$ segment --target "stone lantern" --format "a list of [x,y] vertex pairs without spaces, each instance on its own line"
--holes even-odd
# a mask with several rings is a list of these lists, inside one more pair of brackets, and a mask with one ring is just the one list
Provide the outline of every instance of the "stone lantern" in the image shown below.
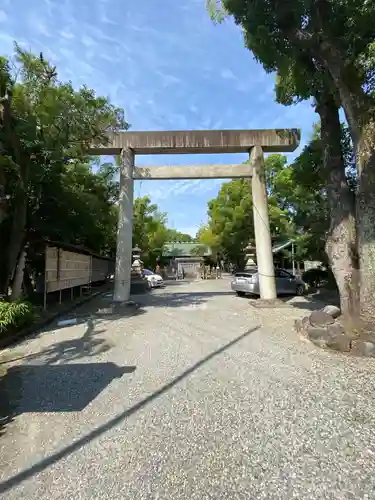
[[245,249],[245,267],[256,267],[256,247],[250,242]]
[[132,266],[132,271],[137,274],[139,275],[142,273],[143,267],[143,262],[140,257],[141,257],[141,250],[137,245],[136,247],[132,249],[132,261],[133,259]]

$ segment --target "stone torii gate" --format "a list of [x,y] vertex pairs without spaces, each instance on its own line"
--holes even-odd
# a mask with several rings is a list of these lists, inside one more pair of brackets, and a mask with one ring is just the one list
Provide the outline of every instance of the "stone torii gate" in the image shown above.
[[[264,130],[216,130],[194,131],[128,132],[112,133],[108,135],[108,144],[101,146],[91,146],[89,153],[95,155],[121,155],[119,210],[115,275],[114,302],[127,302],[130,298],[130,282],[132,259],[133,191],[134,180],[147,179],[152,180],[171,179],[252,178],[253,211],[258,272],[260,276],[260,293],[262,299],[271,300],[276,298],[276,291],[265,176],[263,152],[272,153],[292,152],[299,146],[300,132],[297,128]],[[211,165],[161,166],[141,167],[135,165],[135,155],[178,154],[206,154],[208,153],[249,153],[250,157],[249,163],[238,165]]]

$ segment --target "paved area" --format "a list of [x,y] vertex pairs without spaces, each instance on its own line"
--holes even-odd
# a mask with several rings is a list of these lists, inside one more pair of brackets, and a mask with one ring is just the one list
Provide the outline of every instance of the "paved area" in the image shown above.
[[228,293],[229,281],[221,280],[171,286],[143,298],[144,306],[140,314],[132,317],[108,316],[92,313],[100,307],[98,300],[79,311],[77,325],[54,328],[15,348],[10,355],[24,357],[10,366],[7,377],[16,403],[14,421],[4,428],[0,443],[0,498],[37,500],[215,499],[375,499],[375,361],[351,358],[320,350],[298,338],[292,328],[293,321],[312,307],[305,299],[294,298],[290,307],[275,310],[254,308],[249,303]]

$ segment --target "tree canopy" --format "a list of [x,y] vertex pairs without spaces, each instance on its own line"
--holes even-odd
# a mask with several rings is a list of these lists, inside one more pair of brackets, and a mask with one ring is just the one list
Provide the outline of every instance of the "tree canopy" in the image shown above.
[[[269,199],[269,210],[271,231],[274,242],[285,242],[291,239],[295,239],[299,259],[325,260],[324,246],[326,233],[329,225],[329,217],[323,179],[314,174],[314,163],[318,163],[322,155],[319,136],[313,140],[291,164],[287,164],[286,157],[280,154],[269,155],[265,160],[266,176]],[[201,227],[197,234],[198,240],[219,252],[223,252],[230,260],[237,261],[243,258],[247,246],[255,241],[250,180],[236,179],[222,185],[217,197],[208,203],[208,224]]]
[[[0,293],[6,295],[14,275],[18,259],[22,250],[27,247],[29,256],[33,255],[33,249],[37,242],[43,239],[82,246],[96,253],[115,257],[119,190],[117,161],[101,163],[100,158],[87,156],[87,145],[105,142],[105,135],[107,131],[126,130],[128,126],[124,119],[123,110],[111,104],[106,97],[98,96],[88,87],[74,88],[70,82],[60,82],[56,69],[42,55],[36,56],[15,45],[14,59],[0,58],[0,289]],[[147,196],[134,200],[134,223],[133,236],[134,246],[138,245],[147,259],[155,260],[166,241],[191,241],[192,237],[167,227],[167,218]]]
[[0,100],[1,104],[0,123],[0,222],[1,242],[0,291],[6,294],[22,249],[31,241],[41,237],[50,237],[65,241],[78,241],[98,250],[107,244],[103,227],[114,223],[115,218],[108,196],[111,188],[102,170],[96,176],[91,169],[92,161],[85,152],[89,144],[105,141],[105,132],[127,128],[122,110],[110,104],[107,98],[96,96],[94,91],[86,87],[75,90],[70,82],[65,83],[59,82],[57,71],[42,56],[35,56],[15,45],[14,61],[0,58]]
[[[221,21],[229,14],[242,29],[246,46],[267,72],[276,72],[276,100],[285,105],[291,105],[312,97],[317,112],[320,116],[320,146],[322,151],[318,171],[324,181],[324,188],[321,192],[328,210],[329,218],[325,249],[340,291],[341,306],[345,316],[370,321],[375,313],[375,268],[374,264],[375,238],[375,99],[374,87],[375,61],[374,55],[375,25],[375,2],[361,2],[357,0],[321,0],[314,2],[303,0],[293,2],[274,0],[206,0],[213,21]],[[350,157],[355,156],[356,172],[348,171],[345,143],[339,117],[340,107],[345,112],[351,146]],[[315,155],[317,144],[312,142],[300,158],[299,167],[303,164],[309,154]],[[305,171],[304,176],[310,175]]]

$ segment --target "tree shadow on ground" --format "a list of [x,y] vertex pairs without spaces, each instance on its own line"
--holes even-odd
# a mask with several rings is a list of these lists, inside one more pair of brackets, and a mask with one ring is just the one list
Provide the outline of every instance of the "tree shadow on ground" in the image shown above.
[[23,343],[25,339],[21,339],[12,346],[14,350],[13,355],[4,359],[0,359],[0,366],[23,360],[30,362],[53,364],[57,362],[64,362],[75,361],[85,357],[93,357],[109,351],[113,346],[107,339],[99,337],[107,332],[107,327],[106,323],[120,319],[141,315],[146,313],[145,307],[176,307],[204,301],[204,294],[200,297],[196,294],[182,293],[164,293],[159,296],[152,293],[134,295],[134,299],[138,304],[132,307],[112,307],[113,293],[107,292],[83,304],[69,313],[61,315],[52,323],[35,333],[30,339],[67,328],[76,326],[85,325],[85,330],[82,336],[62,340],[54,343],[36,353],[24,355],[17,354],[17,349],[24,350]]
[[[141,294],[132,296],[136,303],[133,307],[112,307],[113,294],[109,291],[84,304],[67,314],[62,315],[49,325],[36,333],[32,338],[41,335],[67,328],[81,325],[85,325],[85,330],[82,336],[68,339],[57,342],[35,353],[27,355],[12,355],[5,358],[0,358],[0,365],[6,365],[19,360],[35,361],[39,363],[52,364],[59,362],[75,361],[84,357],[92,357],[105,353],[113,347],[106,339],[100,338],[100,334],[105,334],[107,330],[103,323],[145,314],[145,308],[154,307],[178,307],[195,306],[203,303],[211,297],[233,295],[233,292],[166,292],[160,294],[154,293]],[[14,350],[21,346],[25,339],[21,339],[18,343],[13,345]]]
[[287,305],[291,307],[303,310],[315,311],[316,310],[322,309],[323,306],[324,308],[324,304],[320,301],[311,300],[307,299],[308,300],[295,299],[295,297],[281,297],[280,299]]
[[[278,295],[277,299],[280,301],[278,305],[277,301],[272,307],[268,306],[271,309],[277,309],[285,307],[291,307],[304,310],[314,311],[319,310],[328,305],[334,305],[340,308],[340,300],[338,296],[330,295],[326,296],[318,293],[310,294],[302,296],[290,295],[292,294],[284,295]],[[247,298],[256,308],[259,297],[249,296],[245,296],[242,298]],[[283,303],[284,305],[280,304]]]
[[[107,329],[98,329],[99,319],[85,318],[85,332],[80,336],[62,340],[34,353],[24,355],[10,354],[0,362],[3,373],[0,377],[0,437],[5,433],[15,414],[34,411],[78,411],[81,406],[86,406],[85,401],[90,401],[114,378],[133,371],[135,367],[128,367],[120,368],[112,363],[88,363],[80,364],[74,363],[83,358],[91,358],[106,352],[114,346],[104,338],[97,338],[98,335],[105,333]],[[22,362],[22,365],[14,366],[18,362]]]
[[2,381],[2,400],[7,408],[5,417],[12,418],[24,413],[57,412],[74,412],[81,411],[92,401],[115,379],[135,371],[136,366],[128,366],[120,367],[110,361],[102,363],[81,363],[50,365],[34,365],[28,364],[10,367]]
[[0,439],[4,435],[6,431],[8,426],[13,420],[11,414],[9,402],[9,398],[7,397],[7,393],[5,389],[5,382],[7,374],[7,370],[0,366]]
[[197,281],[193,280],[185,279],[180,280],[172,279],[165,279],[164,282],[164,287],[166,286],[168,287],[173,286],[177,286],[188,285],[193,283]]
[[[9,357],[3,361],[0,361],[0,365],[4,364],[8,365],[11,363],[22,360],[29,363],[32,362],[43,363],[49,365],[59,362],[64,362],[75,361],[84,357],[93,357],[107,352],[113,345],[103,338],[97,338],[95,337],[106,332],[106,329],[99,329],[95,328],[100,324],[100,320],[89,317],[82,318],[77,323],[85,323],[85,330],[82,336],[63,340],[55,343],[35,353]],[[55,324],[51,329],[55,330],[62,328]],[[48,333],[47,328],[42,333]]]
[[[68,355],[69,351],[73,357],[74,352],[79,353],[87,351],[97,354],[101,352],[100,350],[105,348],[100,341],[95,342],[91,337],[106,330],[93,332],[93,324],[97,326],[103,321],[114,321],[120,319],[141,315],[146,313],[148,308],[159,307],[168,307],[172,308],[185,307],[196,307],[207,301],[210,297],[221,296],[232,296],[233,292],[229,291],[225,292],[206,291],[198,292],[180,291],[179,286],[188,284],[185,282],[181,281],[173,282],[162,289],[156,289],[146,293],[133,294],[131,298],[135,302],[134,306],[128,307],[125,305],[113,305],[113,292],[106,292],[92,300],[87,302],[70,313],[60,317],[53,323],[44,329],[43,332],[65,328],[67,325],[64,320],[71,320],[72,324],[88,323],[88,332],[79,340],[60,347],[60,351],[62,350]],[[168,291],[170,285],[173,291]]]
[[151,308],[154,307],[164,307],[173,308],[190,307],[194,308],[206,302],[210,297],[233,296],[233,292],[230,291],[226,292],[217,292],[207,291],[205,292],[175,292],[177,293],[170,292],[158,294],[150,294],[146,297],[141,296],[137,296],[136,299],[139,303],[141,307]]
[[288,296],[281,297],[281,300],[287,304],[295,308],[301,309],[305,309],[311,311],[315,311],[321,309],[326,305],[334,305],[340,308],[340,300],[338,295],[333,294],[325,295],[321,293],[311,293],[313,294],[308,294],[302,297]]
[[100,437],[113,428],[119,425],[126,419],[145,407],[159,397],[171,389],[206,363],[216,357],[241,341],[259,329],[259,325],[238,336],[229,342],[223,345],[188,368],[176,377],[156,391],[102,425],[96,428],[89,433],[60,450],[50,455],[26,469],[20,472],[0,483],[0,494],[5,493],[18,485],[24,481],[38,474],[59,461],[77,451],[90,442]]

